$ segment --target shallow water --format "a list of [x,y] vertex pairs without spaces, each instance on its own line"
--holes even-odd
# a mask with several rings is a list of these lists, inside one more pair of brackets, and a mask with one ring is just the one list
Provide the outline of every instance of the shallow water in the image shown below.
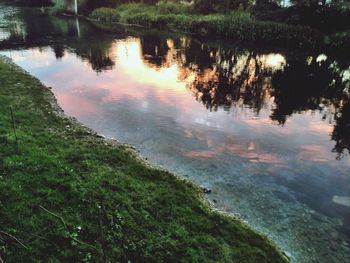
[[248,47],[222,41],[209,42],[174,33],[120,28],[112,31],[108,28],[98,28],[84,21],[40,15],[33,11],[1,7],[0,23],[0,53],[9,56],[19,65],[53,89],[59,103],[66,113],[100,133],[133,145],[150,161],[212,190],[207,197],[216,207],[238,215],[256,229],[266,234],[296,262],[350,262],[350,155],[350,70],[348,61],[322,54],[275,48]]

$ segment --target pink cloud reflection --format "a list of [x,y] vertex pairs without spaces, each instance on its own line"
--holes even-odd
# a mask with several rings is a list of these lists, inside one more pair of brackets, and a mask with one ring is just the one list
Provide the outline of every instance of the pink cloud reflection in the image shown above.
[[328,154],[327,150],[322,147],[318,145],[305,145],[299,147],[298,159],[301,160],[305,160],[317,162],[325,162],[332,161],[334,160],[333,156]]
[[210,148],[210,150],[196,151],[190,151],[184,154],[187,157],[195,159],[212,159],[217,158],[221,155],[230,155],[244,159],[251,163],[260,163],[277,165],[281,165],[285,164],[281,157],[276,154],[270,153],[262,153],[256,152],[256,144],[253,142],[251,142],[247,145],[232,144],[232,141],[231,144],[219,144]]

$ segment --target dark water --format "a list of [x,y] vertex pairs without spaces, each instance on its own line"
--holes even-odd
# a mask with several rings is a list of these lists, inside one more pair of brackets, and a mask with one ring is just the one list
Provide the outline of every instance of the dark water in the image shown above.
[[29,10],[0,7],[0,53],[10,57],[19,65],[51,87],[64,111],[100,133],[134,145],[152,163],[166,168],[212,190],[207,198],[218,208],[239,215],[253,227],[267,235],[296,262],[350,262],[350,155],[350,61],[344,57],[336,58],[329,55],[270,47],[258,48],[221,41],[208,42],[172,32],[161,32],[115,26],[114,30],[76,19],[51,17]]

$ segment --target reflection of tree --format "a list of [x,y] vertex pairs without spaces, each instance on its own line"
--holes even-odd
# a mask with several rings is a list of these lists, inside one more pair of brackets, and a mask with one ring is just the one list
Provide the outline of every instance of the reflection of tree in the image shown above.
[[332,138],[336,143],[333,150],[338,153],[338,160],[344,154],[345,154],[346,149],[350,154],[350,101],[349,101],[342,107],[341,111],[335,116],[336,125],[335,123],[334,129],[331,136]]
[[234,105],[240,104],[248,106],[258,112],[260,111],[268,94],[266,91],[266,85],[264,85],[265,73],[261,69],[258,56],[253,52],[238,56],[232,55],[226,56],[222,53],[216,51],[216,56],[219,62],[215,65],[208,69],[202,70],[197,70],[197,75],[195,81],[189,84],[189,87],[198,101],[199,99],[208,109],[216,111],[221,106],[227,109]]
[[[93,69],[98,72],[105,70],[111,70],[114,66],[114,62],[110,55],[110,51],[113,41],[113,37],[107,37],[100,32],[94,32],[92,28],[87,23],[78,21],[77,19],[69,18],[64,19],[56,16],[43,15],[34,11],[19,11],[16,15],[15,20],[10,24],[9,33],[9,37],[4,41],[0,42],[0,45],[9,47],[14,46],[34,46],[38,47],[51,46],[57,59],[63,58],[66,51],[71,51],[90,63]],[[97,34],[101,34],[101,38],[97,37]]]
[[272,94],[275,98],[275,108],[272,113],[271,118],[272,120],[276,120],[279,124],[285,124],[287,117],[294,113],[309,110],[318,110],[324,113],[324,118],[331,118],[334,113],[327,111],[327,108],[338,109],[340,101],[344,98],[343,88],[344,86],[340,74],[336,70],[332,70],[329,62],[325,61],[321,62],[316,62],[314,59],[308,63],[303,60],[289,61],[289,65],[284,71],[278,72],[272,76]]
[[284,58],[281,56],[272,55],[268,56],[255,53],[257,52],[238,49],[231,50],[219,48],[215,49],[192,41],[184,51],[186,63],[182,64],[196,72],[195,81],[189,84],[189,88],[197,99],[203,103],[207,108],[214,111],[221,107],[227,110],[234,105],[245,106],[249,107],[258,113],[262,107],[266,106],[270,98],[269,90],[270,86],[270,75],[276,70],[280,70],[283,66],[284,61],[279,61],[274,65],[269,64],[269,59]]
[[263,107],[272,107],[271,119],[276,121],[282,126],[292,114],[310,110],[322,112],[324,120],[335,121],[335,126],[331,138],[337,142],[334,149],[341,156],[345,150],[350,150],[350,103],[349,95],[345,91],[346,84],[342,78],[342,72],[347,69],[348,65],[342,65],[325,57],[307,56],[287,59],[288,65],[281,54],[260,54],[256,52],[247,50],[214,48],[192,41],[177,41],[175,47],[162,48],[162,52],[155,52],[155,47],[166,47],[159,38],[152,41],[144,41],[143,53],[147,62],[157,67],[166,67],[173,63],[181,64],[181,71],[195,73],[195,79],[188,86],[195,98],[202,103],[208,109],[215,111],[221,107],[228,111],[232,106],[249,107],[258,114]]
[[91,65],[92,69],[99,72],[106,70],[110,70],[114,67],[115,63],[112,59],[110,50],[113,43],[109,40],[105,40],[101,39],[100,41],[82,42],[79,41],[71,44],[72,51],[82,58],[88,60]]
[[65,49],[63,45],[58,44],[54,44],[52,47],[55,54],[56,59],[62,59],[64,57],[65,53]]
[[141,45],[142,51],[144,58],[144,60],[150,64],[155,66],[158,67],[162,66],[166,61],[166,56],[168,52],[168,47],[166,41],[156,34],[149,34],[144,36],[141,40]]

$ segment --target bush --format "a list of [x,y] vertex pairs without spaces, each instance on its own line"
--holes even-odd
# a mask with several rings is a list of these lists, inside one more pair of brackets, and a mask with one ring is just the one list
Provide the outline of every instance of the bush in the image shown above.
[[159,1],[157,5],[158,9],[161,14],[186,14],[193,13],[194,11],[192,7],[193,6],[182,4],[183,3],[178,3],[171,1]]
[[90,16],[93,20],[94,19],[106,22],[118,22],[120,18],[120,16],[117,10],[116,9],[106,8],[98,8],[93,11]]
[[322,40],[321,34],[314,30],[308,27],[300,26],[293,26],[285,24],[280,23],[268,22],[263,22],[259,21],[254,24],[254,34],[252,34],[252,40],[258,41],[262,41],[267,42],[269,39],[273,43],[289,46],[304,47],[312,48],[316,47],[317,43],[320,43]]
[[214,15],[200,16],[192,22],[192,31],[202,36],[215,35],[222,35],[227,29],[227,20],[224,15],[216,14]]
[[350,10],[342,9],[333,7],[321,6],[313,7],[297,6],[293,6],[289,8],[275,8],[275,9],[260,7],[255,7],[253,10],[254,15],[261,20],[266,20],[296,25],[303,25],[312,27],[326,32],[329,31],[334,31],[345,30],[349,28],[350,22]]
[[52,10],[53,13],[57,13],[63,11],[65,7],[65,5],[64,0],[52,0],[54,6]]
[[178,15],[174,16],[171,24],[175,27],[183,30],[190,31],[193,27],[194,20],[193,17],[186,15]]
[[194,3],[194,7],[199,13],[206,14],[217,12],[227,12],[240,8],[240,7],[247,8],[249,4],[249,0],[195,0]]

